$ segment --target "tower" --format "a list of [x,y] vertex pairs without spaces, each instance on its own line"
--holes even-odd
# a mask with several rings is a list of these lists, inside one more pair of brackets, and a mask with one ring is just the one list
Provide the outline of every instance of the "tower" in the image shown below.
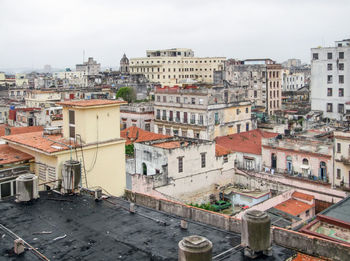
[[120,61],[120,72],[123,73],[129,73],[129,59],[126,57],[125,52],[121,60]]

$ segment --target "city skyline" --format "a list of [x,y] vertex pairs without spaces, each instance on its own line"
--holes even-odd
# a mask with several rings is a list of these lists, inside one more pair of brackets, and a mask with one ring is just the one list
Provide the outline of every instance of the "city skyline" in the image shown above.
[[256,1],[241,2],[237,1],[221,1],[220,4],[210,1],[153,1],[149,3],[138,1],[130,3],[110,1],[76,1],[72,2],[62,1],[4,1],[0,3],[3,14],[0,19],[0,32],[5,40],[0,42],[0,70],[7,68],[41,68],[48,63],[54,68],[72,67],[83,60],[83,51],[86,58],[92,56],[104,67],[117,67],[124,52],[129,57],[144,57],[146,49],[162,49],[178,47],[192,48],[197,56],[203,57],[212,56],[222,56],[239,59],[256,58],[269,58],[282,62],[290,58],[297,58],[306,63],[310,63],[310,49],[319,46],[333,46],[335,40],[350,38],[346,26],[350,20],[346,14],[350,8],[350,2],[341,0],[332,2],[324,1]]

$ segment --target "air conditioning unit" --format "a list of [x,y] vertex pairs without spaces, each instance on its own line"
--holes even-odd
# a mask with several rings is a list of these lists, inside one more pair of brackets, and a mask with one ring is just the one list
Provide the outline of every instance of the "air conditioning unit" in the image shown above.
[[32,174],[23,174],[25,175],[20,175],[16,180],[16,190],[17,194],[16,199],[17,202],[26,202],[39,198],[38,187],[38,177]]

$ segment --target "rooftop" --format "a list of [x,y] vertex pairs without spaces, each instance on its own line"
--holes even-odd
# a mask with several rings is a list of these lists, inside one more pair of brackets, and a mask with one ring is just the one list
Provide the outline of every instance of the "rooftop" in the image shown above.
[[315,197],[312,195],[311,195],[304,193],[295,191],[294,193],[293,191],[292,197],[305,200],[310,201],[312,201]]
[[34,132],[43,131],[43,126],[37,126],[19,127],[12,127],[5,124],[1,125],[0,126],[0,137],[5,135],[5,131],[6,127],[9,128],[10,132],[10,134],[18,134]]
[[[65,140],[61,135],[43,135],[43,132],[31,132],[33,133],[15,134],[16,135],[3,136],[2,138],[8,142],[17,144],[35,149],[48,153],[52,153],[69,149],[68,146],[69,144],[70,145],[69,141]],[[68,144],[67,145],[67,146],[62,145],[60,143]]]
[[300,214],[313,207],[314,206],[294,199],[289,199],[275,206],[274,208],[295,216],[299,215]]
[[271,191],[264,190],[266,191],[257,190],[239,189],[240,188],[229,187],[224,190],[224,194],[232,194],[230,193],[237,194],[235,193],[239,194],[244,195],[248,197],[255,198],[259,198],[264,196],[271,193],[269,192]]
[[216,151],[216,156],[218,157],[226,155],[231,153],[231,151],[222,146],[218,144],[217,143],[215,147]]
[[350,197],[348,197],[344,199],[328,208],[318,214],[328,217],[342,221],[350,224]]
[[1,144],[0,147],[0,163],[1,165],[14,163],[28,160],[33,159],[34,159],[34,157],[28,154],[21,151],[15,149],[6,144]]
[[113,100],[92,99],[90,100],[76,100],[70,101],[58,102],[57,104],[64,106],[73,107],[82,107],[101,106],[121,104],[127,104],[127,103],[123,101]]
[[[213,244],[213,257],[240,244],[241,240],[239,234],[218,229],[211,226],[191,221],[187,230],[180,229],[180,218],[175,216],[137,205],[135,215],[128,212],[129,202],[116,198],[111,198],[107,201],[94,201],[92,197],[84,194],[72,196],[62,196],[51,191],[39,193],[41,198],[30,204],[19,204],[7,199],[0,204],[0,223],[26,241],[51,260],[114,260],[135,261],[142,260],[173,261],[177,260],[178,242],[184,237],[191,235],[199,235],[208,238]],[[17,260],[13,252],[13,238],[0,229],[0,252],[9,259]],[[278,261],[286,259],[296,254],[295,251],[274,245],[273,256],[258,258],[254,260]],[[246,260],[241,249],[230,252],[220,260]],[[36,256],[26,250],[22,256],[23,260],[37,260]]]
[[120,136],[125,139],[126,139],[126,145],[133,144],[131,143],[138,142],[149,141],[167,138],[171,137],[171,136],[160,134],[155,133],[147,131],[146,131],[135,126],[133,126],[123,130],[120,132]]
[[231,151],[236,152],[251,153],[249,154],[261,155],[261,138],[268,138],[275,137],[279,134],[263,131],[259,129],[255,129],[250,131],[218,137],[215,140],[217,144]]

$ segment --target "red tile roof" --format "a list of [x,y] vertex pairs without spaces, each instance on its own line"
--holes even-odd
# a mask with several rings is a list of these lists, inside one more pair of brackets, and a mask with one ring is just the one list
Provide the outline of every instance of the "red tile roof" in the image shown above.
[[299,253],[297,255],[292,261],[325,261],[325,259],[323,259],[315,257],[310,256],[305,254]]
[[275,208],[282,211],[290,214],[296,216],[300,214],[313,207],[313,205],[305,203],[301,201],[293,199],[288,199],[288,200],[283,202],[279,204],[274,207]]
[[12,135],[16,134],[20,134],[34,132],[43,131],[43,126],[38,126],[20,127],[11,127],[4,124],[5,125],[0,125],[0,137],[5,135],[5,129],[6,127],[10,128],[10,134]]
[[218,144],[217,143],[215,147],[216,155],[217,157],[229,154],[230,152],[231,154],[231,151],[222,146]]
[[125,139],[126,139],[126,145],[132,144],[132,143],[136,142],[140,142],[156,140],[167,138],[171,137],[171,136],[160,134],[155,133],[147,131],[144,130],[134,126],[128,128],[123,130],[120,132],[120,136]]
[[153,145],[153,146],[167,149],[171,149],[180,148],[182,146],[187,146],[189,144],[188,142],[184,142],[184,144],[182,145],[180,141],[165,141],[167,142],[158,143]]
[[57,104],[65,106],[88,107],[93,106],[95,106],[111,105],[116,104],[127,104],[127,102],[114,100],[93,99],[92,99],[90,100],[75,100],[71,101],[59,102]]
[[69,145],[69,141],[64,140],[62,136],[60,135],[48,135],[44,137],[42,132],[31,132],[33,133],[28,133],[20,134],[5,136],[2,137],[4,140],[29,147],[48,153],[52,153],[69,149],[68,147],[55,142],[55,141]]
[[275,137],[279,134],[263,131],[259,129],[255,129],[250,131],[218,137],[215,140],[217,144],[233,152],[240,152],[253,154],[257,155],[261,155],[261,138],[270,138]]
[[307,194],[300,192],[295,191],[292,195],[292,197],[301,199],[309,201],[312,201],[315,197],[312,195]]
[[0,163],[1,165],[19,162],[27,160],[34,159],[34,157],[28,154],[13,148],[6,144],[2,144],[1,146],[0,144]]

